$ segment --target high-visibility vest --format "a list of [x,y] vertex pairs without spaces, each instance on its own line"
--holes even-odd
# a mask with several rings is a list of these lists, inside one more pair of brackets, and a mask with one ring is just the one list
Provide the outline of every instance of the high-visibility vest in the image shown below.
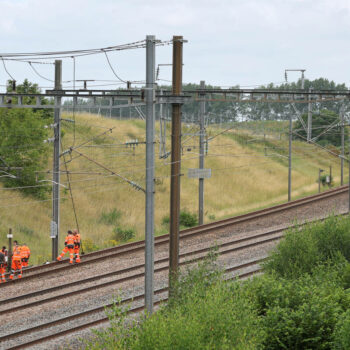
[[15,246],[13,252],[12,260],[17,260],[21,261],[21,251],[19,246]]
[[66,244],[69,245],[74,245],[75,243],[75,239],[74,235],[67,235],[65,241]]
[[23,245],[20,250],[21,256],[23,258],[29,258],[30,254],[30,250],[28,246],[24,245]]

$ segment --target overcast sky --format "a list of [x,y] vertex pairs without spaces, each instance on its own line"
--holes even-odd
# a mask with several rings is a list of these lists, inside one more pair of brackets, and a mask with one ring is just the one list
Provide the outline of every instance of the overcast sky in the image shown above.
[[[189,41],[184,46],[184,82],[198,82],[202,80],[214,85],[227,86],[239,85],[248,86],[284,81],[284,68],[306,68],[306,77],[310,79],[321,77],[350,85],[350,52],[349,48],[350,28],[350,0],[178,0],[174,1],[156,0],[0,0],[0,44],[0,53],[98,48],[142,40],[148,35],[155,35],[157,39],[168,40],[174,35],[181,35]],[[110,53],[111,62],[118,74],[125,80],[145,80],[145,49]],[[76,79],[116,79],[109,68],[103,55],[76,59]],[[8,71],[18,81],[28,78],[42,86],[52,86],[50,82],[41,79],[33,72],[28,64],[7,62]],[[171,63],[172,46],[157,48],[157,63]],[[64,80],[72,80],[72,58],[63,62]],[[49,65],[38,65],[36,70],[48,78],[53,78],[53,67]],[[162,67],[160,73],[161,79],[171,79],[171,67]],[[9,77],[0,64],[0,84],[4,84]],[[289,80],[298,80],[299,73],[289,74]]]

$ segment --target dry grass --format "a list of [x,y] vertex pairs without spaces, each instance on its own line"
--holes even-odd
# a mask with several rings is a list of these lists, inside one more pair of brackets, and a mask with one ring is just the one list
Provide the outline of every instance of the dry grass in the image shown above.
[[[264,155],[264,144],[260,136],[254,135],[248,130],[245,134],[256,141],[245,143],[236,139],[242,131],[216,137],[210,142],[208,155],[205,160],[205,167],[212,169],[212,177],[205,181],[205,222],[210,221],[268,206],[285,201],[287,197],[287,160],[282,157]],[[91,240],[98,248],[112,245],[113,230],[117,225],[123,228],[133,228],[137,234],[135,239],[141,239],[144,234],[145,197],[143,191],[137,191],[122,179],[112,175],[92,162],[73,152],[72,159],[67,165],[70,172],[73,195],[76,205],[80,228],[83,238]],[[143,121],[137,120],[124,121],[108,119],[86,114],[77,114],[75,132],[72,124],[65,123],[64,127],[63,148],[79,144],[91,138],[96,138],[87,145],[96,147],[80,147],[79,151],[117,173],[145,187],[145,147],[143,143],[134,148],[121,145],[131,139],[145,140],[145,126]],[[1,190],[2,208],[0,216],[1,243],[6,244],[6,231],[12,226],[16,238],[29,244],[33,252],[33,262],[41,262],[50,258],[50,244],[49,231],[51,216],[51,201],[38,202],[15,191]],[[293,168],[293,198],[316,192],[318,187],[316,181],[319,167],[326,169],[332,163],[335,182],[339,184],[339,161],[323,151],[319,152],[315,147],[301,142],[293,142],[294,151]],[[193,212],[197,212],[198,195],[198,180],[187,178],[187,168],[198,168],[198,138],[194,137],[187,142],[183,152],[181,187],[181,207]],[[156,233],[167,232],[161,224],[162,218],[169,214],[170,158],[159,160],[157,143],[156,171],[155,218]],[[65,234],[65,230],[76,227],[69,191],[61,189],[61,239]],[[108,214],[114,210],[120,211],[120,217],[111,225],[104,223],[101,219],[103,213]],[[272,133],[266,137],[270,145],[287,147],[286,140],[275,140]],[[114,128],[112,132],[96,137],[109,128]],[[61,183],[67,183],[66,175],[61,174]],[[188,133],[191,127],[184,125],[183,132]],[[213,135],[219,131],[210,128],[208,132]],[[170,149],[169,139],[166,148]],[[60,170],[65,170],[63,164]]]

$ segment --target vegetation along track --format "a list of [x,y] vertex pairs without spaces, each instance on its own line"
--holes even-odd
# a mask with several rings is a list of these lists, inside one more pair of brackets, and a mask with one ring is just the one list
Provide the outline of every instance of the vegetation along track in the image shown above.
[[[6,349],[22,349],[26,347],[35,347],[39,344],[48,342],[52,339],[95,326],[107,321],[104,309],[110,305],[110,298],[102,303],[93,303],[73,309],[64,314],[54,312],[49,318],[45,313],[45,305],[49,308],[63,308],[65,302],[89,294],[89,291],[100,291],[137,280],[140,286],[143,281],[144,264],[140,262],[126,268],[97,275],[92,277],[93,269],[90,269],[90,273],[88,278],[77,280],[36,291],[19,295],[13,294],[12,298],[0,300],[0,314],[4,317],[10,306],[13,320],[17,315],[41,313],[46,315],[35,320],[31,320],[25,324],[18,324],[2,331],[0,338],[0,347]],[[236,263],[226,260],[224,264],[226,273],[236,272],[238,276],[244,277],[259,271],[258,265],[267,255],[260,255],[252,248],[258,246],[260,252],[262,246],[272,244],[282,236],[282,232],[288,225],[283,227],[260,230],[261,232],[239,237],[230,234],[225,241],[217,243],[219,258],[237,256]],[[307,205],[331,198],[338,200],[338,195],[342,195],[347,198],[347,187],[342,187],[324,193],[271,208],[187,230],[181,232],[181,239],[190,237],[199,236],[204,233],[219,230],[224,227],[230,227],[240,223],[246,225],[251,220],[262,218],[274,213],[280,214],[288,209]],[[108,257],[122,255],[136,251],[143,253],[144,242],[137,242],[85,255],[87,265]],[[216,240],[206,240],[205,244],[191,246],[180,255],[180,265],[186,265],[203,259]],[[156,257],[155,266],[155,276],[161,276],[163,280],[161,284],[156,287],[156,304],[166,299],[166,274],[168,267],[168,260],[167,256]],[[132,300],[130,313],[142,310],[143,290],[139,288],[139,290],[126,296],[123,302],[128,304]],[[53,263],[48,267],[53,268],[55,272],[65,269],[69,272],[71,268],[78,268],[81,264],[72,266]],[[21,294],[26,288],[24,281],[31,282],[35,275],[24,278],[13,283],[20,283]],[[9,283],[3,286],[3,296],[11,294],[11,285],[17,289],[17,284]],[[168,243],[168,236],[164,235],[156,238],[156,245]],[[242,260],[239,254],[245,250],[250,252]],[[38,274],[45,273],[48,271],[38,269]],[[105,278],[113,278],[106,282]],[[78,289],[72,291],[74,286]],[[89,285],[92,281],[95,285]],[[233,277],[228,275],[227,279]],[[13,334],[14,329],[18,330]]]
[[[83,329],[90,328],[108,322],[108,318],[105,314],[106,309],[113,307],[114,303],[109,304],[97,307],[43,324],[31,327],[0,337],[0,344],[4,345],[7,350],[22,349],[52,340],[59,337],[67,336],[68,334],[75,333]],[[260,272],[259,264],[264,260],[260,258],[237,266],[233,266],[225,268],[226,279],[229,280],[237,278],[245,278]],[[144,310],[144,305],[139,303],[144,299],[144,294],[139,294],[121,300],[121,304],[137,304],[126,311],[130,314]],[[167,286],[154,291],[157,298],[154,305],[156,306],[163,302],[167,301]],[[241,270],[248,267],[256,267],[249,271],[239,273],[232,276],[233,272]],[[19,344],[22,337],[26,337],[26,340]],[[11,344],[11,341],[13,341],[17,344]],[[53,329],[58,327],[58,329]]]
[[[274,214],[280,213],[309,204],[313,204],[319,201],[333,198],[343,194],[347,194],[348,186],[346,185],[322,193],[299,199],[286,203],[253,212],[211,223],[183,230],[180,233],[181,240],[196,237],[212,231],[223,229],[237,224],[259,219]],[[31,267],[24,271],[24,275],[21,280],[16,280],[10,282],[12,283],[23,283],[29,278],[34,278],[73,268],[78,268],[85,265],[94,264],[105,259],[114,257],[118,257],[127,254],[143,251],[145,245],[144,241],[139,241],[130,243],[89,253],[83,255],[81,264],[71,265],[67,265],[67,260]],[[166,234],[155,238],[155,245],[158,246],[168,244],[170,235]]]

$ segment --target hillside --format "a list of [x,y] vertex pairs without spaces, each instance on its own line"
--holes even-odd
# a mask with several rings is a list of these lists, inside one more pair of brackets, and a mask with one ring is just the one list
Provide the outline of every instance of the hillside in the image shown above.
[[[83,156],[75,152],[66,156],[67,168],[70,172],[72,191],[76,206],[80,229],[85,243],[85,249],[90,250],[111,246],[121,242],[120,233],[128,235],[127,229],[136,236],[132,239],[142,239],[144,232],[144,193],[137,190],[125,181],[101,168],[96,162],[145,188],[145,128],[145,122],[141,120],[120,120],[104,118],[87,114],[77,114],[75,123],[63,122],[63,149],[79,145],[94,137],[92,141],[77,149]],[[279,131],[285,124],[263,124],[265,132],[257,131],[257,125],[241,125],[239,129],[232,129],[220,135],[225,128],[210,127],[207,130],[210,139],[204,167],[212,169],[212,177],[205,181],[205,222],[215,220],[279,203],[287,200],[287,187],[288,165],[287,155],[288,143],[284,134]],[[49,232],[51,217],[51,198],[40,200],[26,196],[15,190],[6,190],[1,187],[2,207],[0,215],[1,245],[7,245],[6,236],[9,226],[13,229],[15,239],[26,243],[31,247],[33,254],[32,263],[42,263],[51,257],[51,241]],[[319,168],[325,169],[328,174],[328,166],[332,164],[335,186],[340,182],[340,160],[322,150],[299,141],[293,141],[292,199],[317,192],[318,188],[317,180]],[[198,194],[198,180],[187,178],[187,169],[198,167],[198,136],[187,135],[198,131],[198,126],[183,124],[183,154],[181,186],[181,208],[193,213],[197,213]],[[159,146],[157,137],[156,150],[156,169],[155,220],[156,234],[167,233],[167,227],[162,224],[163,219],[169,215],[170,158],[159,160],[158,155]],[[76,227],[69,190],[61,186],[61,237],[62,241],[67,230]],[[170,123],[167,125],[167,150],[170,150]],[[67,178],[64,172],[61,176],[61,184],[67,185]],[[140,142],[134,147],[125,143],[136,139]],[[65,167],[62,163],[60,171],[65,171]],[[53,161],[49,159],[48,171]],[[52,186],[49,181],[42,186]],[[47,174],[47,180],[51,179],[51,174]],[[119,226],[119,237],[115,232]],[[73,118],[69,114],[63,118]],[[110,128],[114,128],[102,136]]]

